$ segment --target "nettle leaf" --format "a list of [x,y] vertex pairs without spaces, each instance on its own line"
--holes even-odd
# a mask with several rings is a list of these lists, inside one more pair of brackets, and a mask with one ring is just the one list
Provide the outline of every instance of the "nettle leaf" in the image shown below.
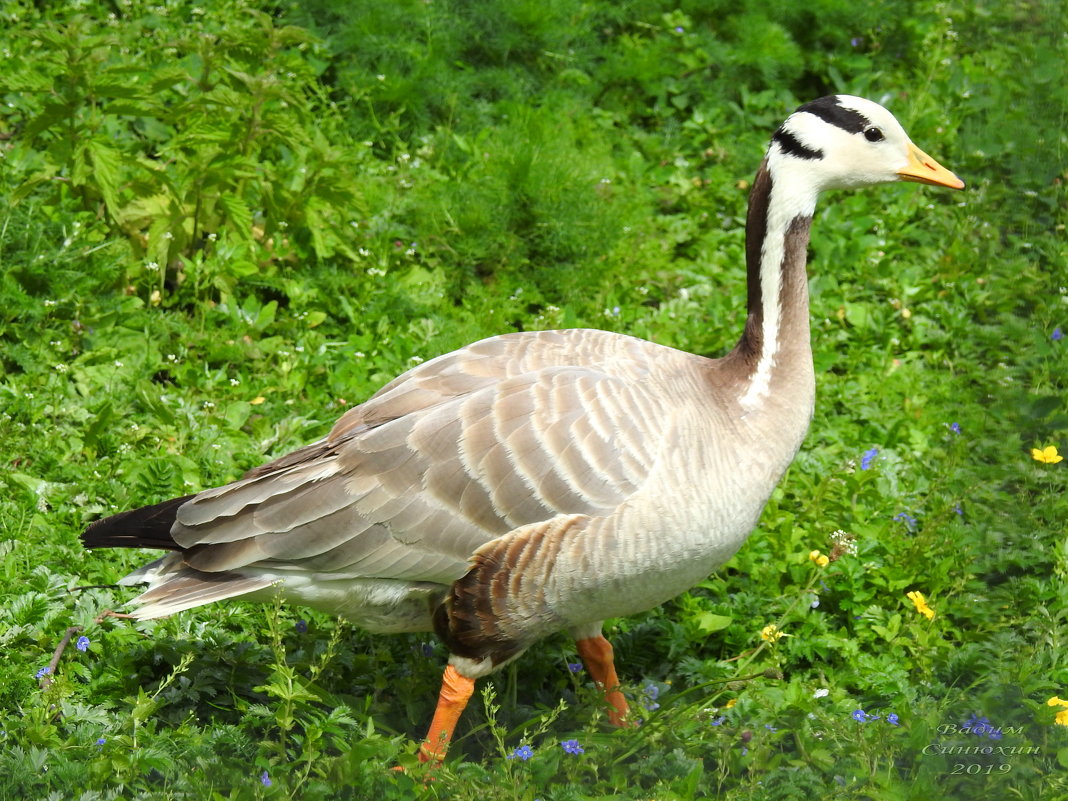
[[92,175],[95,180],[97,187],[107,206],[109,214],[117,219],[120,212],[119,192],[122,175],[123,154],[109,144],[98,139],[91,139],[86,142],[87,153],[93,170]]
[[218,197],[219,204],[225,210],[231,224],[231,229],[240,236],[244,238],[251,238],[253,234],[253,215],[252,211],[242,198],[232,194],[223,194]]
[[43,132],[69,117],[72,112],[72,108],[69,104],[55,100],[46,102],[41,112],[28,123],[23,131],[23,136],[31,140]]

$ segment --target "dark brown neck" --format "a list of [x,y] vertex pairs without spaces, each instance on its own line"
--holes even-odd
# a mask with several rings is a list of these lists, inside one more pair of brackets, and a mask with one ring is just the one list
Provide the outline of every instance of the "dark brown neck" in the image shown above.
[[770,391],[771,372],[789,362],[807,359],[810,371],[809,328],[806,264],[809,233],[814,196],[799,193],[793,197],[785,195],[786,187],[774,185],[766,158],[757,173],[750,195],[746,226],[747,300],[748,315],[742,336],[729,357],[752,386],[745,396],[750,402]]

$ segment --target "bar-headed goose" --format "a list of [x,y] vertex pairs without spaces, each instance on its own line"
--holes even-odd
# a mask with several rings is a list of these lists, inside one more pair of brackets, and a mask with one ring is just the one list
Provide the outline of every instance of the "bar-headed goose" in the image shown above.
[[82,535],[86,547],[148,547],[172,552],[128,576],[125,583],[148,582],[134,615],[151,619],[227,598],[269,599],[276,592],[293,602],[343,615],[371,632],[436,631],[450,651],[438,706],[421,752],[424,759],[441,758],[477,679],[511,661],[540,639],[561,629],[571,633],[592,677],[604,689],[614,723],[624,723],[627,712],[601,621],[653,608],[702,580],[740,548],[806,434],[815,401],[805,265],[811,218],[820,191],[902,180],[961,189],[964,183],[916,147],[887,109],[861,98],[838,94],[802,105],[775,133],[752,186],[747,223],[748,316],[741,339],[727,355],[713,360],[616,333],[585,329],[515,333],[492,337],[418,365],[342,416],[327,437],[255,469],[235,483],[98,520]]

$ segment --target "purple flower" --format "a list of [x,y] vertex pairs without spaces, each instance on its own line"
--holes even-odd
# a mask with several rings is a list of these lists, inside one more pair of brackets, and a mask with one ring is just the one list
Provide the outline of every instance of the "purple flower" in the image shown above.
[[1059,326],[1054,328],[1053,332],[1051,334],[1051,339],[1054,341],[1060,341],[1065,336],[1062,330]]
[[578,739],[569,739],[560,743],[565,752],[571,754],[580,754],[584,753],[584,750],[577,740]]
[[517,758],[523,761],[529,760],[533,755],[533,749],[528,745],[522,745],[513,750],[512,754],[508,755],[507,759],[513,759]]
[[581,662],[570,663],[570,661],[567,665],[568,669],[571,673],[576,674],[582,672],[583,666]]
[[852,37],[850,40],[851,47],[858,48],[863,44],[863,37]]
[[298,634],[304,634],[308,632],[308,624],[306,620],[300,618],[294,625],[295,629]]
[[950,431],[956,434],[961,434],[961,428],[958,422],[951,422],[949,426]]
[[259,779],[263,786],[268,787],[272,786],[272,782],[269,776],[268,771],[264,770],[261,775]]
[[90,644],[90,641],[88,637],[83,635],[78,638],[76,642],[76,649],[82,652],[86,652]]
[[878,447],[873,447],[863,453],[860,466],[862,470],[869,470],[878,453]]

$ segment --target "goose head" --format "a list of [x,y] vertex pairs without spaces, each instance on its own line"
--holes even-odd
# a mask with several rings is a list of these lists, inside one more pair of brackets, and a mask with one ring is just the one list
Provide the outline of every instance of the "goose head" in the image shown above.
[[809,102],[799,107],[774,134],[768,154],[768,166],[773,178],[783,178],[813,196],[824,190],[861,187],[866,185],[904,180],[962,189],[965,183],[913,144],[901,125],[887,109],[869,100],[849,95],[832,95]]

